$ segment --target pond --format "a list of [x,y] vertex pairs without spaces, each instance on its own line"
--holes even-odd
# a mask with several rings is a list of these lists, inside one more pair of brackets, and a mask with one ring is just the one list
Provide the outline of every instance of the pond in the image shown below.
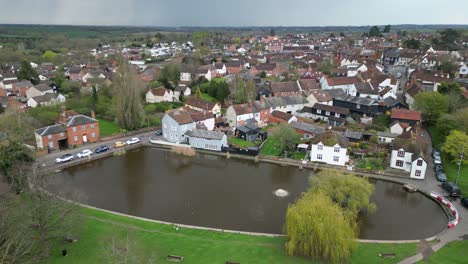
[[[286,208],[308,187],[308,179],[312,171],[273,164],[234,159],[210,155],[198,154],[194,157],[185,157],[163,150],[147,147],[130,151],[125,155],[105,158],[69,168],[57,174],[51,191],[71,189],[80,193],[84,197],[84,203],[100,208],[146,218],[183,224],[232,230],[280,234],[284,225]],[[441,208],[433,201],[419,193],[406,193],[398,184],[382,181],[374,181],[376,191],[372,198],[378,208],[374,214],[360,216],[360,238],[388,240],[399,239],[420,239],[430,237],[439,233],[446,227],[448,220]],[[274,194],[279,188],[288,192],[288,196]]]

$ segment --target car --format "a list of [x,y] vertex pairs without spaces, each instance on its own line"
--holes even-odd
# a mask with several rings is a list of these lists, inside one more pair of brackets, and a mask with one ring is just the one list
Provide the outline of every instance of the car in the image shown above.
[[74,155],[70,154],[65,154],[58,158],[57,157],[55,161],[58,165],[59,164],[71,161],[74,159]]
[[444,172],[443,168],[441,164],[436,164],[434,167],[435,172],[437,173],[441,171]]
[[450,196],[457,197],[461,196],[461,192],[459,188],[455,183],[451,182],[443,182],[442,184],[442,188],[449,193]]
[[443,162],[442,161],[440,157],[441,156],[436,156],[434,159],[434,164],[439,165]]
[[468,208],[468,197],[465,197],[461,199],[461,202],[462,206],[465,206],[463,207]]
[[86,149],[82,151],[78,153],[77,152],[77,157],[80,158],[89,157],[94,153],[91,150],[87,149]]
[[163,134],[161,130],[157,130],[155,133],[156,136],[162,136]]
[[447,180],[446,174],[442,171],[440,171],[436,173],[436,177],[438,181],[442,182],[446,182]]
[[130,140],[129,138],[126,142],[127,146],[128,145],[136,144],[140,142],[139,138],[131,138]]
[[432,155],[435,160],[436,157],[440,158],[440,152],[435,149],[433,149],[433,151]]
[[127,144],[124,142],[118,141],[114,143],[114,147],[116,148],[123,147]]
[[106,145],[102,145],[95,149],[95,153],[100,153],[105,152],[109,150],[109,147]]

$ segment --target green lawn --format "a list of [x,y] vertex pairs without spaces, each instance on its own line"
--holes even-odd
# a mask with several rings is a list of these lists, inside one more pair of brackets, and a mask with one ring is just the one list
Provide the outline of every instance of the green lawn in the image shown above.
[[201,93],[201,99],[212,102],[217,102],[217,99],[213,97],[206,93]]
[[264,144],[261,149],[260,154],[264,155],[273,156],[279,156],[281,153],[282,149],[278,149],[280,148],[276,147],[276,143],[271,136],[270,138],[267,138],[265,143]]
[[366,158],[358,161],[356,167],[369,170],[383,170],[384,164],[384,160],[380,158]]
[[300,160],[304,160],[305,156],[305,153],[301,152],[297,151],[299,152],[295,152],[290,154],[288,152],[288,157],[293,159]]
[[[177,255],[184,256],[183,263],[223,263],[227,261],[243,263],[311,263],[308,259],[297,257],[287,257],[283,248],[285,238],[275,238],[251,236],[181,228],[177,230],[172,226],[137,220],[89,209],[82,208],[82,212],[86,219],[83,224],[83,231],[77,243],[67,245],[68,257],[61,257],[59,248],[47,263],[58,264],[98,263],[103,262],[103,256],[106,251],[106,246],[114,237],[125,237],[128,232],[131,242],[144,254],[156,256],[157,263],[170,263],[165,260],[167,255]],[[412,255],[416,254],[416,244],[370,244],[364,243],[359,245],[358,249],[352,257],[351,263],[396,263],[400,260]],[[398,257],[394,259],[382,259],[378,257],[378,253],[395,253]]]
[[237,147],[244,148],[256,146],[259,144],[256,142],[251,142],[240,139],[236,137],[229,137],[227,142]]
[[98,120],[99,122],[100,136],[103,137],[110,136],[114,134],[119,132],[120,128],[116,123],[109,121],[101,119]]
[[422,264],[426,263],[427,264],[457,264],[468,263],[468,253],[466,252],[468,248],[468,241],[459,241],[451,242],[438,251],[432,255],[426,260],[418,262]]

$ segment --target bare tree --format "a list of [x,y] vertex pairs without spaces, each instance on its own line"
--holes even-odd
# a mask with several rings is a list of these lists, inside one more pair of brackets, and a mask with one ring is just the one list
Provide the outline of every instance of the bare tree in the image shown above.
[[155,260],[156,259],[154,255],[147,256],[140,246],[136,243],[134,239],[132,234],[127,230],[125,234],[120,236],[116,234],[107,242],[104,242],[103,245],[105,254],[103,258],[104,263],[115,264],[144,264],[146,263],[151,264],[156,263]]

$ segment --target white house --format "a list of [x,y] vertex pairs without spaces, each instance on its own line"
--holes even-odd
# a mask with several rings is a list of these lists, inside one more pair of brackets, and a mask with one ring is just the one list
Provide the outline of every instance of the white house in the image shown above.
[[311,152],[310,157],[312,162],[322,162],[333,165],[344,166],[349,160],[349,156],[347,153],[347,149],[349,142],[345,137],[331,131],[327,131],[315,137],[315,138],[312,142]]
[[191,109],[198,111],[206,111],[210,112],[216,117],[220,116],[221,114],[221,104],[217,103],[196,98],[197,97],[188,97],[185,102],[185,106]]
[[464,63],[459,69],[459,77],[462,78],[468,75],[468,67],[467,63]]
[[213,65],[216,69],[216,74],[222,76],[226,75],[227,73],[227,69],[225,64],[223,63],[214,63],[214,65]]
[[393,141],[392,146],[392,151],[390,163],[390,168],[400,169],[410,173],[410,178],[419,179],[424,179],[427,167],[427,162],[424,157],[425,157],[425,145],[423,142],[419,142],[411,140],[397,138]]
[[154,88],[149,90],[146,94],[146,102],[149,103],[170,102],[178,101],[178,97],[176,98],[174,97],[174,93],[172,90],[164,88],[165,87],[160,87],[158,88]]
[[40,85],[33,86],[27,89],[26,92],[26,96],[28,99],[30,98],[39,96],[44,95],[47,93],[53,93],[53,89],[46,84],[38,84]]
[[378,131],[377,133],[378,141],[379,144],[387,144],[392,143],[399,134],[397,134],[386,132],[382,132]]
[[324,76],[320,79],[320,82],[322,90],[339,89],[343,90],[345,93],[349,95],[356,96],[357,91],[355,85],[355,83],[359,83],[361,81],[355,77],[341,77],[331,78]]
[[333,106],[333,98],[330,93],[329,91],[323,90],[310,90],[312,91],[306,93],[306,100],[309,102],[305,105],[311,107],[317,103],[322,104]]
[[55,93],[46,93],[46,94],[30,98],[27,101],[27,106],[30,107],[34,108],[38,106],[47,106],[65,102],[66,98],[63,95]]
[[407,123],[401,123],[398,121],[394,121],[390,126],[390,132],[394,134],[400,135],[405,132],[410,130],[411,128],[411,126]]
[[167,112],[162,119],[162,126],[163,138],[167,141],[173,143],[178,143],[186,141],[185,136],[185,132],[192,130],[196,128],[196,123],[192,119],[190,115],[187,111],[178,109]]
[[174,90],[174,98],[179,98],[181,94],[186,97],[191,95],[191,91],[190,87],[187,86],[183,84],[179,84]]
[[231,127],[237,127],[239,123],[243,123],[245,121],[249,119],[253,119],[254,117],[254,112],[252,107],[251,107],[247,104],[239,104],[235,105],[232,105],[227,108],[226,113],[226,117],[228,122]]
[[181,71],[180,74],[180,81],[183,82],[191,82],[192,80],[192,73],[188,71]]
[[228,147],[227,138],[226,134],[222,132],[215,131],[211,131],[200,129],[193,129],[195,130],[190,130],[185,133],[186,142],[192,147],[195,148],[218,151],[222,151],[223,147]]
[[366,72],[368,71],[368,67],[364,64],[359,64],[361,65],[348,65],[347,68],[347,75],[348,77],[352,77],[357,76],[359,72]]

